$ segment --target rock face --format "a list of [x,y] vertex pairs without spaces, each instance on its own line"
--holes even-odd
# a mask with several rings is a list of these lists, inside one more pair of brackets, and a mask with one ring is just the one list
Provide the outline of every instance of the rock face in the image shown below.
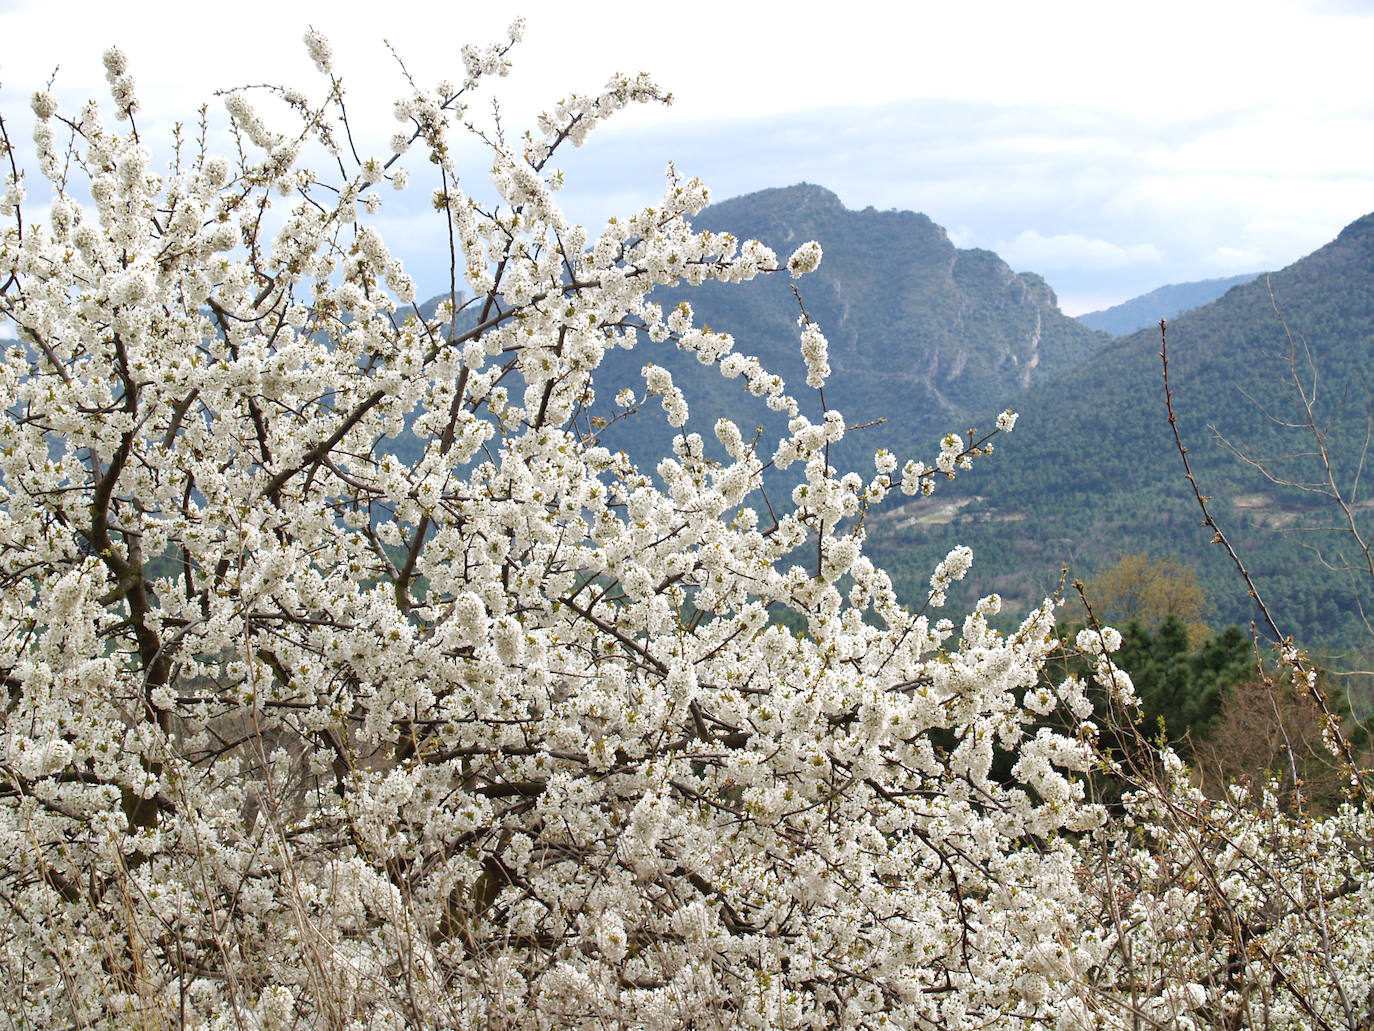
[[[969,416],[1013,404],[1019,392],[1088,358],[1109,338],[1060,313],[1054,291],[1035,273],[1016,273],[992,251],[956,249],[943,228],[916,211],[847,210],[835,194],[818,186],[804,184],[745,195],[713,205],[695,219],[696,226],[761,240],[775,250],[782,263],[801,242],[816,239],[825,253],[819,270],[797,282],[805,308],[828,338],[832,375],[825,390],[827,404],[842,411],[850,425],[884,418],[886,424],[854,440],[842,457],[857,463],[879,446],[924,453],[944,432],[966,429]],[[685,298],[695,310],[696,322],[733,333],[739,351],[757,354],[766,366],[782,374],[799,399],[811,398],[798,348],[797,303],[791,296],[792,280],[783,273],[726,290],[715,284],[654,295],[667,307]],[[631,380],[645,360],[667,366],[693,402],[693,423],[706,437],[715,418],[728,412],[744,424],[777,422],[765,409],[740,411],[739,391],[725,389],[718,376],[668,345],[619,358]]]

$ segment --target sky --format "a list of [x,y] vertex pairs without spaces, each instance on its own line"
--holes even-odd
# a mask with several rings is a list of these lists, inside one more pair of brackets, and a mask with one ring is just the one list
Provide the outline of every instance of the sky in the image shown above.
[[[192,122],[202,100],[224,121],[215,88],[274,81],[317,92],[322,84],[300,40],[308,25],[329,36],[357,125],[370,125],[375,153],[395,129],[389,105],[405,88],[387,39],[422,85],[461,77],[460,45],[495,41],[515,15],[527,20],[511,76],[495,86],[504,126],[517,131],[568,91],[595,93],[613,71],[649,71],[675,102],[621,113],[565,160],[564,210],[591,227],[657,199],[667,164],[704,180],[719,199],[803,181],[829,187],[849,208],[918,209],[946,228],[957,246],[994,249],[1016,269],[1044,275],[1069,315],[1103,308],[1169,283],[1281,268],[1330,240],[1351,220],[1374,210],[1374,99],[1366,68],[1374,32],[1374,0],[1152,0],[1150,4],[910,0],[899,12],[868,0],[763,4],[701,0],[688,4],[621,3],[336,2],[237,0],[231,5],[73,0],[0,0],[0,105],[12,137],[27,137],[30,93],[48,83],[64,104],[107,95],[99,54],[113,42],[126,51],[139,88],[144,138],[166,139],[174,120]],[[428,187],[388,200],[382,230],[422,287],[437,273],[432,221],[422,217]],[[484,180],[487,166],[474,154],[470,176]]]

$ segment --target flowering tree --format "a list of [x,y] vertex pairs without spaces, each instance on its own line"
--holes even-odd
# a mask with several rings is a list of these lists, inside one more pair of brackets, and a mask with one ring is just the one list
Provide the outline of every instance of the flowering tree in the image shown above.
[[[958,548],[933,573],[929,597],[912,612],[863,553],[862,513],[894,491],[924,493],[992,448],[987,438],[946,437],[932,466],[879,453],[872,474],[837,473],[826,457],[847,426],[817,391],[829,373],[822,330],[801,314],[809,390],[795,395],[725,334],[696,327],[688,305],[666,313],[649,298],[655,285],[808,273],[822,258],[812,243],[782,262],[764,246],[691,229],[708,191],[670,172],[662,201],[591,234],[561,216],[553,157],[621,106],[660,98],[648,79],[615,77],[602,94],[564,99],[515,147],[466,123],[466,104],[487,77],[502,72],[516,32],[500,46],[464,50],[465,80],[402,97],[390,156],[358,156],[326,41],[307,34],[323,95],[271,91],[292,114],[290,133],[271,128],[242,90],[226,94],[237,156],[213,157],[205,130],[158,172],[137,130],[134,86],[118,50],[105,55],[119,132],[106,128],[94,103],[67,117],[47,91],[33,96],[39,171],[52,190],[45,223],[31,217],[3,121],[10,172],[0,206],[0,311],[21,333],[0,364],[0,666],[7,693],[0,754],[0,995],[15,1026],[377,1027],[841,1027],[1130,1026],[1142,966],[1121,963],[1120,895],[1099,893],[1093,858],[1116,849],[1116,869],[1145,869],[1152,852],[1112,835],[1075,774],[1094,761],[1092,716],[1080,680],[1045,681],[1045,658],[1059,646],[1048,601],[1007,636],[990,628],[994,596],[956,625],[934,615],[972,557]],[[431,316],[413,307],[415,288],[368,219],[413,156],[434,174],[434,207],[450,238],[454,289]],[[683,347],[791,418],[783,440],[750,440],[727,419],[710,428],[726,459],[713,461],[656,349]],[[678,430],[672,454],[645,470],[598,442],[608,423],[663,416]],[[498,204],[481,203],[454,155],[464,127],[485,141]],[[1130,680],[1109,662],[1114,633],[1088,631],[1079,639],[1118,702],[1130,703]],[[600,358],[612,346],[643,349],[643,383],[595,384]],[[1187,974],[1166,1016],[1199,1009],[1211,989],[1161,945],[1159,969]],[[762,471],[798,469],[790,500],[766,497]],[[995,752],[1016,752],[1010,778],[992,775]],[[1132,882],[1143,907],[1157,895],[1143,874]]]

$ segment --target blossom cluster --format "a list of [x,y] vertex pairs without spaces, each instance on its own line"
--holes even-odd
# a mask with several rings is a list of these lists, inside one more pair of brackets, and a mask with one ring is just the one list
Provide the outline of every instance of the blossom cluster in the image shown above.
[[[284,130],[231,91],[226,106],[242,152],[156,169],[134,127],[108,130],[94,104],[58,124],[52,95],[33,100],[51,192],[46,223],[23,217],[21,183],[9,180],[0,224],[0,313],[20,330],[0,362],[0,952],[5,1010],[19,1027],[1121,1027],[1234,1004],[1196,956],[1168,936],[1171,915],[1200,927],[1210,912],[1166,880],[1190,876],[1164,846],[1150,844],[1170,810],[1147,794],[1132,804],[1141,835],[1117,836],[1085,787],[1096,757],[1084,683],[1047,674],[1063,647],[1047,599],[1009,632],[993,626],[1000,602],[983,600],[960,623],[927,615],[973,560],[955,549],[933,573],[930,596],[913,612],[865,553],[862,515],[896,489],[925,494],[990,450],[987,438],[947,436],[931,465],[881,452],[869,478],[827,464],[843,415],[789,391],[729,335],[696,327],[689,304],[664,313],[655,286],[807,273],[821,249],[805,245],[784,264],[765,246],[695,230],[710,192],[670,168],[660,201],[594,232],[565,220],[554,196],[563,182],[548,162],[625,104],[661,98],[647,78],[614,77],[599,97],[571,97],[540,118],[518,149],[483,133],[484,175],[503,200],[478,203],[451,138],[469,124],[469,94],[505,71],[518,26],[503,43],[465,50],[462,85],[410,93],[389,156],[352,156],[328,41],[312,30],[306,48],[329,84],[320,101],[283,91],[300,123]],[[435,216],[448,222],[453,276],[473,291],[453,292],[431,312],[370,221],[368,196],[384,179],[405,188],[399,157],[416,148],[433,171]],[[679,345],[789,418],[777,441],[749,439],[727,418],[713,425],[727,460],[707,459],[688,401],[655,357]],[[1285,853],[1326,863],[1312,889],[1328,893],[1350,880],[1367,819],[1285,832]],[[675,441],[651,470],[602,443],[601,429],[621,417],[666,418]],[[1247,895],[1244,855],[1223,897],[1250,922],[1240,947],[1286,931]],[[596,371],[608,350],[640,347],[642,382],[601,384]],[[804,319],[800,343],[813,386],[828,374],[824,336]],[[137,108],[125,60],[105,58],[117,116]],[[761,491],[765,466],[799,470],[790,500]],[[1364,919],[1368,888],[1329,900],[1333,920]],[[1106,854],[1129,874],[1123,891],[1103,891],[1091,864]],[[1078,642],[1117,684],[1104,629]],[[1138,913],[1153,936],[1138,954],[1120,947]],[[1148,968],[1160,974],[1156,1008],[1133,1004]],[[1343,969],[1371,970],[1359,936],[1338,957]],[[1330,1011],[1332,982],[1320,969],[1306,998]],[[67,182],[68,164],[46,161],[69,144],[85,193]],[[261,213],[285,199],[279,230],[270,234]]]

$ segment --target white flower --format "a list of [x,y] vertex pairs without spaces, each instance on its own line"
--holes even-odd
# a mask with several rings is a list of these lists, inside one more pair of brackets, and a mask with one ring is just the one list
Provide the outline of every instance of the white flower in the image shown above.
[[818,389],[824,386],[825,382],[831,371],[828,361],[828,341],[816,326],[808,321],[804,320],[801,341],[801,350],[808,372],[807,385]]
[[651,363],[645,365],[642,370],[642,374],[645,380],[648,391],[652,394],[665,394],[673,389],[673,380],[670,372],[662,367]]
[[124,75],[127,70],[127,57],[120,48],[113,46],[105,50],[102,56],[103,63],[106,70],[107,78],[112,82],[117,78]]
[[332,50],[328,41],[324,35],[310,27],[305,33],[303,39],[306,45],[310,58],[321,73],[328,74],[331,70]]
[[[20,174],[7,174],[0,204],[0,319],[22,336],[0,352],[0,648],[7,700],[0,743],[0,872],[15,1004],[24,1026],[165,1024],[290,1028],[324,1015],[342,1026],[677,1027],[701,1013],[756,1027],[1119,1026],[1123,1014],[1182,1029],[1230,1005],[1206,986],[1223,969],[1239,997],[1272,999],[1274,1027],[1312,1023],[1274,984],[1265,956],[1318,956],[1299,971],[1313,1009],[1338,1016],[1339,987],[1370,982],[1369,805],[1352,797],[1323,814],[1286,808],[1265,784],[1205,798],[1176,754],[1140,755],[1147,777],[1110,809],[1087,800],[1120,769],[1096,739],[1135,697],[1111,628],[1084,631],[1069,675],[1050,600],[1004,630],[991,594],[960,620],[936,618],[863,553],[867,535],[911,518],[876,510],[895,485],[921,496],[974,459],[975,438],[949,434],[923,462],[878,452],[871,480],[839,465],[845,418],[789,395],[782,377],[721,332],[649,299],[656,282],[733,283],[780,269],[770,249],[690,225],[709,192],[671,171],[659,200],[589,236],[553,204],[554,153],[627,104],[659,97],[645,77],[615,76],[598,96],[565,96],[524,137],[469,117],[470,93],[509,66],[509,41],[463,49],[465,81],[410,93],[395,110],[436,165],[438,231],[453,246],[453,294],[436,309],[401,309],[416,287],[369,217],[384,163],[347,159],[342,78],[319,107],[286,90],[277,133],[231,90],[232,161],[184,147],[179,168],[84,108],[69,162],[46,91],[35,96],[37,167],[24,175],[50,213],[26,211]],[[659,343],[720,369],[707,402],[715,440],[687,431],[690,398],[666,367],[640,359],[646,393],[606,378],[606,351]],[[642,465],[602,430],[633,415],[655,424],[664,451]],[[972,551],[956,546],[929,576],[931,609],[971,570]],[[810,384],[829,375],[826,337],[805,317],[797,330]],[[715,417],[754,397],[787,418],[785,433]],[[1253,963],[1232,964],[1235,942],[1209,930],[1219,910],[1250,926]],[[133,104],[126,59],[114,50],[105,59],[118,114]],[[457,185],[491,168],[510,205],[469,199]],[[786,263],[795,275],[816,268],[821,248],[806,243]],[[312,29],[306,47],[327,72],[329,47]],[[342,159],[297,167],[312,152]]]
[[31,106],[34,113],[40,120],[45,121],[57,112],[58,108],[57,100],[51,92],[45,90],[36,92],[32,95]]
[[972,565],[973,555],[971,548],[962,545],[955,548],[938,564],[930,582],[932,591],[942,593],[951,583],[962,580]]
[[820,264],[822,257],[822,249],[816,241],[808,241],[796,249],[788,260],[788,268],[793,278],[798,278],[815,270]]

